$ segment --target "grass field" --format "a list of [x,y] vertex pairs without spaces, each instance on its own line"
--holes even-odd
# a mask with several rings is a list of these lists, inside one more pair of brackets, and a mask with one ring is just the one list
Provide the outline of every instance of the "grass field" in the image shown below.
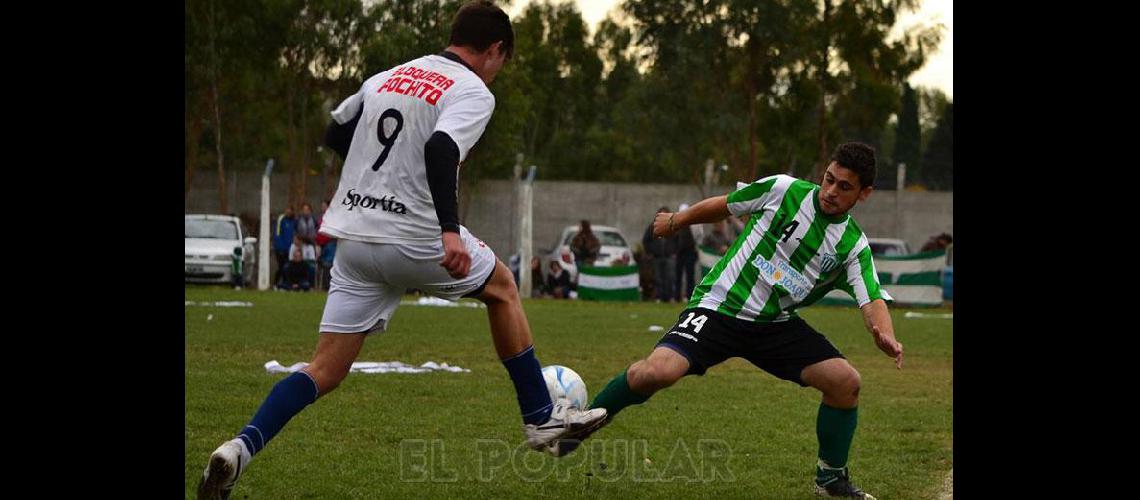
[[[577,452],[560,460],[524,450],[514,387],[494,352],[484,309],[402,305],[387,331],[366,341],[360,361],[444,362],[470,369],[471,373],[351,374],[339,388],[298,415],[252,463],[235,488],[233,499],[450,497],[461,498],[815,498],[811,492],[816,452],[815,419],[820,397],[816,391],[774,378],[740,359],[729,360],[702,377],[688,377],[639,406],[628,408]],[[906,350],[903,371],[875,347],[856,308],[815,307],[801,312],[806,320],[829,338],[863,375],[859,422],[849,464],[854,482],[880,499],[940,498],[952,466],[952,320],[903,318],[905,310],[892,310],[896,331]],[[275,359],[285,366],[311,358],[325,294],[244,291],[187,286],[184,297],[191,302],[247,301],[254,307],[185,306],[185,492],[191,499],[210,451],[240,430],[281,375],[265,373],[264,363]],[[682,307],[670,304],[524,300],[541,363],[567,365],[582,374],[592,397],[613,375],[649,352],[662,332],[648,332],[649,325],[671,326]]]

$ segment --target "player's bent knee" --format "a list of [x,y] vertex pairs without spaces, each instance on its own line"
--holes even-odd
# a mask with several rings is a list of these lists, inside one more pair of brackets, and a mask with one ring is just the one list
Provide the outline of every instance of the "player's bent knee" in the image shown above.
[[654,368],[654,373],[657,381],[663,388],[671,386],[686,374],[687,369],[672,363],[660,360],[650,363]]
[[859,394],[861,387],[861,375],[853,368],[849,368],[836,376],[830,386],[829,395],[837,400],[853,406],[857,403]]
[[844,389],[852,398],[858,398],[861,386],[861,375],[852,367],[844,384]]
[[636,362],[629,366],[626,373],[629,387],[636,392],[643,394],[653,392],[651,381],[651,369],[645,359]]
[[683,372],[679,373],[663,363],[650,360],[642,360],[631,365],[627,374],[631,388],[644,394],[651,394],[672,385],[683,376]]

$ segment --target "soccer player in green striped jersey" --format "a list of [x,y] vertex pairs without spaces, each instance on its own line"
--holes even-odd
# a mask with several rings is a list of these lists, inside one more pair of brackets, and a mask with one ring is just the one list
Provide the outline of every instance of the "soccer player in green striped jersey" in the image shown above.
[[[677,213],[657,213],[653,223],[654,237],[668,237],[684,226],[721,221],[731,214],[748,218],[746,229],[696,288],[676,324],[662,337],[650,354],[613,378],[591,403],[592,408],[606,408],[609,422],[625,407],[645,402],[653,393],[672,385],[685,375],[703,375],[705,371],[731,357],[742,357],[776,377],[819,390],[823,394],[817,417],[818,456],[815,486],[818,495],[873,499],[850,482],[847,467],[848,455],[856,426],[860,374],[826,338],[797,316],[796,311],[817,301],[832,289],[841,289],[857,300],[866,326],[878,347],[901,369],[903,346],[896,339],[886,304],[892,298],[880,287],[866,236],[848,212],[871,194],[875,175],[875,151],[862,143],[845,143],[837,147],[819,185],[782,174],[763,178],[727,195],[709,198]],[[580,446],[580,441],[561,441],[557,455],[563,455]]]

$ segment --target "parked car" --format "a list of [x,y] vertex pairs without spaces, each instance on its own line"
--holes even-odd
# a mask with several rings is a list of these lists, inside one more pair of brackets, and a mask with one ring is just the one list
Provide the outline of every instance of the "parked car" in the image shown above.
[[868,242],[871,248],[872,256],[903,256],[912,254],[908,245],[904,240],[889,238],[868,238]]
[[[616,227],[608,226],[592,225],[591,229],[602,245],[594,265],[598,267],[636,265],[631,248],[626,239]],[[579,225],[571,225],[565,227],[553,248],[549,250],[541,250],[543,270],[544,274],[549,271],[549,261],[554,260],[559,261],[562,267],[569,271],[572,281],[576,283],[578,276],[577,264],[574,256],[570,249],[570,242],[579,230]]]
[[247,285],[251,282],[255,261],[255,246],[258,238],[244,237],[245,233],[239,218],[231,216],[196,214],[187,214],[185,218],[185,281],[203,283],[232,283],[233,261],[236,256],[243,261],[243,284]]

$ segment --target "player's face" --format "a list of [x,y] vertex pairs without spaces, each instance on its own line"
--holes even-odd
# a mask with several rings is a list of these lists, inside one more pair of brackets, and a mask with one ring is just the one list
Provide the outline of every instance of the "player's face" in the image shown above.
[[486,84],[490,85],[507,60],[506,54],[502,50],[502,41],[494,43],[488,50],[486,58],[479,74]]
[[833,161],[828,166],[823,176],[819,197],[821,210],[827,215],[842,215],[855,206],[857,202],[865,200],[870,194],[872,190],[871,186],[862,187],[857,174],[853,171],[844,167]]

